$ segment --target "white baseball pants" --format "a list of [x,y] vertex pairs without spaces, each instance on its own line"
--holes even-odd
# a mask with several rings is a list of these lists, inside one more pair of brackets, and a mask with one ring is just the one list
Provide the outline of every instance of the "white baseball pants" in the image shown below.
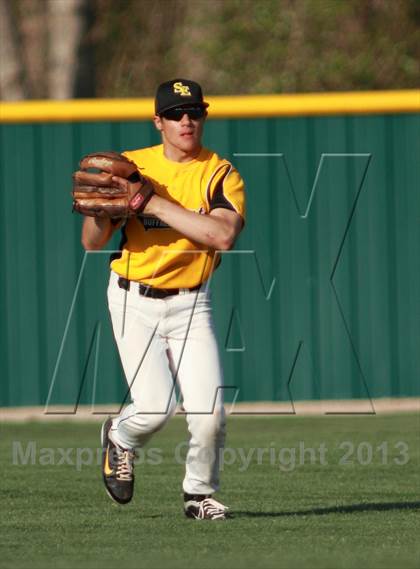
[[180,386],[190,437],[183,491],[192,494],[213,494],[219,487],[219,460],[225,433],[225,417],[223,404],[222,373],[219,355],[213,327],[209,293],[202,289],[161,299],[153,299],[139,295],[138,285],[132,281],[129,292],[118,286],[118,274],[111,272],[108,290],[108,300],[114,334],[130,392],[132,403],[125,408],[119,417],[114,419],[111,434],[112,440],[124,448],[142,447],[154,432],[158,431],[175,411],[176,404],[175,381]]

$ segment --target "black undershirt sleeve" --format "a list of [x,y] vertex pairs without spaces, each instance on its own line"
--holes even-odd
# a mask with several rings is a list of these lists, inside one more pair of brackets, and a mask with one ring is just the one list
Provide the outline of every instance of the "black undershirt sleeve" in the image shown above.
[[211,199],[209,205],[211,211],[217,208],[227,209],[232,211],[236,211],[232,204],[228,201],[223,192],[223,182],[227,174],[227,171],[220,179],[217,183],[215,188]]

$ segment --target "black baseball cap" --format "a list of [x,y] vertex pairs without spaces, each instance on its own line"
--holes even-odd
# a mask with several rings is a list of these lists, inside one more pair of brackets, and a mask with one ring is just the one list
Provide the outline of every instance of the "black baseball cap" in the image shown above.
[[195,105],[206,108],[210,105],[204,101],[201,86],[196,82],[191,80],[178,78],[160,84],[156,92],[155,105],[155,113],[158,115],[170,109],[181,106],[186,105],[190,106]]

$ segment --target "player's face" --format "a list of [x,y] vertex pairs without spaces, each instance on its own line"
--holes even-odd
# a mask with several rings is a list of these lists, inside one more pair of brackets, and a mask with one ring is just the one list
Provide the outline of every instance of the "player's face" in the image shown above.
[[172,116],[168,112],[167,118],[164,116],[155,116],[154,120],[156,127],[161,133],[166,153],[170,155],[178,152],[185,156],[189,156],[194,157],[201,148],[201,141],[204,123],[207,114],[204,110],[204,115],[198,118],[194,112],[189,112],[185,109],[186,113],[180,110]]

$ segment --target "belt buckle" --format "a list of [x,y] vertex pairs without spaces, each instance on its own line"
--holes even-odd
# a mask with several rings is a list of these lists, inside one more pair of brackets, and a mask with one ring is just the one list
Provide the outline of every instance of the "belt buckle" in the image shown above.
[[161,299],[165,298],[171,294],[169,293],[168,293],[166,289],[158,289],[154,288],[150,285],[142,284],[144,283],[139,283],[139,294],[146,297],[156,299]]
[[146,297],[150,297],[153,298],[152,289],[153,288],[149,285],[146,285],[142,283],[139,283],[139,294]]

